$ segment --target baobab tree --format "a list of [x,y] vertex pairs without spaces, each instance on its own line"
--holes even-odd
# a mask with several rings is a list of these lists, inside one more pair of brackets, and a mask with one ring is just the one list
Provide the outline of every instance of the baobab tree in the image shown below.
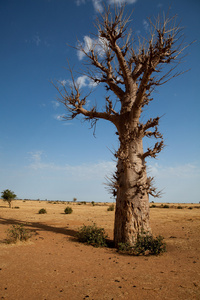
[[[92,94],[85,95],[80,87],[80,82],[74,77],[74,73],[71,68],[71,81],[68,86],[61,81],[54,84],[59,94],[58,99],[64,106],[67,112],[64,118],[68,120],[80,116],[89,121],[93,127],[99,119],[103,119],[114,124],[119,140],[119,148],[114,155],[117,160],[116,171],[110,181],[110,185],[113,194],[116,198],[114,233],[114,241],[116,246],[121,242],[133,245],[138,235],[142,232],[150,233],[149,214],[149,195],[156,197],[160,195],[152,184],[153,178],[147,176],[146,159],[150,157],[155,158],[164,146],[163,137],[158,128],[160,117],[151,118],[143,123],[141,117],[145,107],[153,100],[152,95],[153,90],[171,79],[181,74],[174,71],[181,60],[181,54],[184,49],[182,38],[181,28],[176,25],[176,17],[158,17],[153,21],[149,19],[149,32],[146,38],[138,37],[138,42],[134,41],[130,25],[130,16],[125,15],[125,6],[121,6],[112,11],[109,6],[96,22],[97,35],[93,39],[89,38],[85,44],[79,42],[76,48],[84,57],[86,61],[84,75],[95,85],[103,85],[107,91],[105,98],[105,106],[103,110],[98,110],[96,105],[89,107],[88,100],[89,95],[91,100]],[[144,150],[142,140],[146,137],[157,140],[153,146]]]

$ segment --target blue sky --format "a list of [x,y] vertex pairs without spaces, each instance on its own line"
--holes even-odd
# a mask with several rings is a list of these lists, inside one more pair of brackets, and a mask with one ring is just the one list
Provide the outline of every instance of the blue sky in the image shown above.
[[[67,69],[67,59],[75,70],[80,70],[82,61],[78,52],[67,45],[76,46],[78,40],[83,42],[85,37],[97,32],[93,25],[96,18],[99,14],[98,10],[103,11],[103,2],[99,0],[0,0],[0,129],[0,192],[7,188],[14,191],[19,198],[59,200],[71,201],[75,196],[79,201],[113,201],[104,186],[105,176],[111,173],[115,165],[111,151],[116,149],[118,145],[114,127],[106,121],[98,121],[95,138],[87,123],[76,120],[65,122],[61,121],[60,116],[64,114],[64,109],[56,100],[57,92],[49,81],[57,79],[66,81],[70,79],[70,75]],[[155,176],[157,188],[164,191],[163,197],[158,201],[169,202],[199,202],[200,163],[199,156],[200,144],[199,139],[200,123],[199,119],[200,105],[199,87],[200,83],[199,76],[200,62],[199,58],[200,48],[200,0],[178,0],[174,1],[162,0],[129,0],[127,6],[128,11],[134,10],[132,17],[132,24],[134,32],[145,34],[147,18],[155,16],[161,11],[167,11],[171,4],[171,14],[177,14],[184,29],[186,43],[196,40],[198,41],[185,51],[189,54],[184,59],[180,68],[184,70],[191,69],[190,71],[160,87],[153,95],[155,99],[146,113],[151,116],[164,115],[161,120],[160,129],[164,136],[166,147],[156,160],[148,160],[148,171]],[[105,92],[98,90],[90,96],[90,102],[97,102],[101,108]],[[83,78],[79,78],[83,87],[88,88],[87,83]],[[106,4],[114,2],[107,0]]]

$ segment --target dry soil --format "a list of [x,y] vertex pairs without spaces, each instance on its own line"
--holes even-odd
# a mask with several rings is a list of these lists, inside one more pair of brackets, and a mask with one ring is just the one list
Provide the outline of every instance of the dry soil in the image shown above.
[[[106,211],[109,204],[87,205],[75,203],[57,203],[45,201],[27,201],[17,200],[13,202],[13,208],[9,209],[6,203],[0,200],[0,299],[13,300],[55,300],[59,299],[74,300],[87,299],[91,300],[146,299],[151,300],[172,299],[200,299],[200,259],[199,255],[200,243],[200,212],[199,205],[181,204],[182,209],[177,209],[177,204],[168,208],[151,208],[151,224],[154,235],[163,235],[167,244],[167,252],[159,256],[141,256],[137,257],[121,255],[115,249],[107,248],[96,248],[78,243],[75,238],[78,228],[84,224],[89,226],[93,222],[104,228],[111,239],[113,238],[114,211]],[[7,236],[6,231],[13,224],[22,224],[32,232],[32,236],[29,241],[12,244],[4,243]],[[64,209],[67,205],[73,207],[73,213],[69,215],[64,214]],[[37,214],[40,208],[46,208],[47,214],[43,215]],[[188,210],[189,206],[194,208]]]

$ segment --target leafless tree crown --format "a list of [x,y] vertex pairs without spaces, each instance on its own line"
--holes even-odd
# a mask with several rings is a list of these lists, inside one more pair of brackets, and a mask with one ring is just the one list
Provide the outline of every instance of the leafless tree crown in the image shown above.
[[[116,125],[118,116],[129,111],[137,113],[139,107],[143,107],[149,103],[152,99],[150,96],[155,87],[164,83],[174,77],[180,75],[180,72],[173,72],[180,62],[181,56],[184,49],[182,31],[180,27],[176,25],[176,16],[171,18],[163,16],[163,18],[157,17],[153,21],[149,19],[149,33],[147,38],[139,37],[134,38],[134,34],[130,28],[131,18],[124,13],[125,7],[115,8],[115,13],[113,16],[110,6],[96,23],[97,34],[86,47],[80,42],[76,48],[84,54],[86,62],[86,71],[84,74],[95,84],[105,84],[107,89],[115,95],[121,107],[116,111],[115,108],[115,103],[108,95],[105,99],[105,111],[97,111],[96,105],[87,110],[87,96],[82,97],[80,88],[71,71],[72,80],[68,87],[62,83],[55,85],[59,93],[59,101],[63,103],[67,110],[67,114],[64,118],[72,119],[78,115],[82,115],[93,123],[100,118],[108,120],[112,122]],[[164,66],[170,64],[166,72],[162,73]],[[150,121],[145,125],[146,129],[150,126]],[[135,39],[138,40],[137,44]]]

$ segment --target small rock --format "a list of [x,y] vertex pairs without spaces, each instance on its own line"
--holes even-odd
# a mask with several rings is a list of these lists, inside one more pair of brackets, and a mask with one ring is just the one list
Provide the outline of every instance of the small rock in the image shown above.
[[193,282],[194,286],[197,287],[198,287],[198,284],[195,282]]

